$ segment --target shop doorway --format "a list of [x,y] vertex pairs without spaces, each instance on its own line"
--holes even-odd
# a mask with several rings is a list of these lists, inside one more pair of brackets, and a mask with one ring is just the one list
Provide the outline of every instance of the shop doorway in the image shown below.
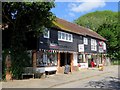
[[60,53],[60,67],[67,65],[70,65],[71,63],[71,59],[70,61],[71,54],[69,53]]

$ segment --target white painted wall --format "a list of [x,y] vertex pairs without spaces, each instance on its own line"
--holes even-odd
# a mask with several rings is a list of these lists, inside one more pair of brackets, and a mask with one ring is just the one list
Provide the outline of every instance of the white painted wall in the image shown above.
[[50,67],[41,67],[35,68],[36,72],[44,73],[46,71],[56,71],[57,70],[57,66],[52,66]]
[[73,55],[73,66],[77,66],[78,65],[77,60],[78,58],[76,57],[78,57],[77,53],[74,52]]

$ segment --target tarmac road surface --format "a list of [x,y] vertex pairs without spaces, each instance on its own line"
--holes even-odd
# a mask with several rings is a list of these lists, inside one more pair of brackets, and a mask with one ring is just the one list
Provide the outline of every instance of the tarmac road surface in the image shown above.
[[114,72],[107,73],[92,77],[80,80],[73,82],[68,83],[57,86],[51,87],[54,88],[99,88],[110,89],[114,90],[112,89],[116,90],[120,90],[120,78],[118,76],[118,72],[114,71]]
[[33,79],[19,80],[15,80],[6,82],[2,81],[2,88],[113,88],[119,90],[120,90],[120,86],[117,84],[120,84],[120,79],[117,78],[119,78],[118,75],[119,71],[118,73],[118,66],[114,65],[116,66],[105,66],[103,71],[99,71],[98,69],[89,69],[77,71],[69,74],[58,74],[47,76],[47,78],[43,79]]

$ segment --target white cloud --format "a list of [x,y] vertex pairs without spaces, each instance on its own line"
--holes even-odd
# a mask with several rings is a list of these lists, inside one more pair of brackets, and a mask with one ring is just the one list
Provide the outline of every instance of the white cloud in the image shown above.
[[[98,2],[98,0],[55,0],[55,2]],[[119,0],[99,0],[102,2],[119,2]]]
[[75,17],[75,14],[71,12],[70,12],[67,14],[71,17]]
[[[78,3],[72,3],[68,6],[70,9],[70,11],[77,12],[88,12],[92,10],[100,7],[104,7],[106,5],[104,0],[95,0],[97,1],[89,0],[82,0],[84,2]],[[81,1],[81,0],[77,0],[78,2]]]

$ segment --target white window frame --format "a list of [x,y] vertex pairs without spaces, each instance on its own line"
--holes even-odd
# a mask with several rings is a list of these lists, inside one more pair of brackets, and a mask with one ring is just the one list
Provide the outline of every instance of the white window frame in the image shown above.
[[[45,28],[47,29],[44,30],[44,38],[50,38],[50,33],[49,29]],[[45,33],[47,33],[47,35],[45,35]],[[46,32],[46,31],[47,31],[48,32]]]
[[83,43],[86,45],[88,45],[88,38],[84,37],[83,38]]
[[97,51],[97,41],[95,39],[91,39],[91,50],[93,51]]
[[[63,41],[69,42],[73,42],[73,35],[71,34],[60,31],[58,31],[58,40]],[[66,36],[67,34],[68,38],[67,40]],[[62,35],[64,35],[64,39],[63,36]],[[62,36],[59,36],[60,35]],[[69,38],[69,36],[70,36],[70,37]],[[70,38],[71,38],[71,39],[70,40]]]

